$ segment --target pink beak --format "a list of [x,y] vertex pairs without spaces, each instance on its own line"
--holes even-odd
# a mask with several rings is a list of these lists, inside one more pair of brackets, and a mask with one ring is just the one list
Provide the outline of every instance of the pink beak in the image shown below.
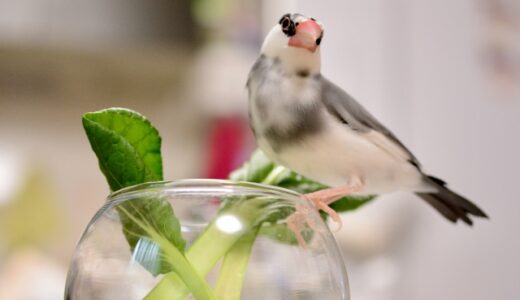
[[289,46],[294,47],[306,49],[314,54],[318,45],[317,41],[320,37],[322,33],[322,30],[319,24],[318,24],[313,20],[307,20],[299,23],[296,29],[296,34],[289,39]]

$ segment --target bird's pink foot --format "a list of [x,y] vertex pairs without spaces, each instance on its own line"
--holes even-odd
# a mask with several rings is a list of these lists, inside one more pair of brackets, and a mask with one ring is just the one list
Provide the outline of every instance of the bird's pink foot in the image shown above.
[[[322,210],[330,216],[332,220],[338,224],[338,231],[342,226],[342,221],[338,214],[329,205],[335,201],[349,194],[360,191],[363,187],[362,181],[358,180],[351,185],[332,188],[322,190],[304,195],[305,198],[313,202],[313,203],[318,210]],[[297,205],[296,210],[287,220],[287,226],[294,234],[300,246],[305,247],[305,241],[302,235],[302,231],[304,230],[307,224],[312,230],[319,231],[319,227],[313,220],[313,218],[309,218],[310,211],[309,208],[302,205]]]
[[310,228],[313,232],[319,232],[323,231],[317,223],[315,216],[310,216],[316,211],[311,207],[299,204],[295,206],[296,211],[288,217],[286,221],[288,227],[293,233],[298,243],[301,247],[305,248],[306,244],[305,238],[302,233],[306,231],[306,227]]
[[301,205],[296,205],[296,211],[288,217],[286,221],[288,227],[293,233],[298,243],[301,247],[305,248],[306,243],[303,237],[302,232],[305,228],[306,224],[306,216],[308,213],[309,208]]
[[[342,221],[340,217],[335,210],[330,207],[329,204],[333,203],[334,201],[329,202],[321,198],[321,194],[315,194],[322,192],[320,191],[318,192],[317,192],[305,195],[306,198],[313,202],[317,209],[323,211],[331,217],[331,218],[338,226],[337,230],[341,229],[342,225]],[[324,192],[326,191],[325,189]]]

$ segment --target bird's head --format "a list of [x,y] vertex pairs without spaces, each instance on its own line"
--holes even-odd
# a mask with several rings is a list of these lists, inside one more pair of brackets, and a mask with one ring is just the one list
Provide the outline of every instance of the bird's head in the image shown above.
[[273,27],[264,40],[262,48],[262,54],[268,57],[278,58],[290,68],[300,72],[300,69],[307,69],[311,72],[319,72],[320,66],[320,47],[323,37],[323,27],[318,21],[300,14],[295,13],[293,14],[287,14],[283,15],[277,24]]

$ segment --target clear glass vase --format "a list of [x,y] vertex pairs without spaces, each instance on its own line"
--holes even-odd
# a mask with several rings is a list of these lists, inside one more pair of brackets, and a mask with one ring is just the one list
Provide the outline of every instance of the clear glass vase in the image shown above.
[[[311,204],[292,191],[264,185],[215,180],[184,180],[172,182],[149,183],[124,189],[110,195],[107,202],[96,214],[88,225],[76,248],[71,264],[66,284],[65,299],[79,300],[84,299],[144,299],[148,300],[169,299],[349,299],[347,275],[340,253],[331,232]],[[287,221],[296,211],[305,212],[304,223],[299,226],[304,243],[298,243],[294,234],[287,226]]]

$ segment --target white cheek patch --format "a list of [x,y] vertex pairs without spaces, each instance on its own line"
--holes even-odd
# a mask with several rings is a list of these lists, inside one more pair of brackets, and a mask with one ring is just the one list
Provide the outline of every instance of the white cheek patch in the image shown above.
[[264,40],[261,51],[263,54],[269,57],[275,57],[279,55],[284,48],[288,47],[289,38],[283,33],[281,26],[278,24],[273,27]]

